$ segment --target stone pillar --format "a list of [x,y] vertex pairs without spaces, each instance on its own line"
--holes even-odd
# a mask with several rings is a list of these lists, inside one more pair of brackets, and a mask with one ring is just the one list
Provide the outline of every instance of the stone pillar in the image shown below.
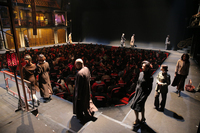
[[[4,46],[6,47],[4,48],[8,48],[8,44],[7,41],[6,34],[4,34],[5,44]],[[5,32],[10,29],[5,29],[3,31]]]
[[68,41],[68,36],[67,27],[65,30],[66,40],[67,43]]
[[54,29],[54,39],[56,45],[58,42],[58,38],[57,29]]
[[24,34],[20,29],[19,34],[19,36],[21,48],[24,47],[25,47]]
[[0,51],[5,50],[4,45],[4,41],[2,36],[0,32]]

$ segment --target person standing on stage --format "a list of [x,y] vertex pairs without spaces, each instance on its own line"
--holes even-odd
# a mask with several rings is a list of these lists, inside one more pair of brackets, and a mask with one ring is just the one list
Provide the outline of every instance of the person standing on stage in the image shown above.
[[168,34],[165,41],[165,49],[168,50],[169,50],[170,46],[170,36]]
[[90,119],[94,118],[93,116],[95,111],[99,111],[93,103],[91,98],[91,94],[90,79],[91,77],[89,69],[86,67],[84,67],[84,65],[83,60],[79,58],[80,59],[76,59],[75,64],[78,71],[76,75],[75,86],[74,90],[73,105],[73,114],[76,114],[76,117],[82,122],[89,118]]
[[[132,109],[134,110],[136,118],[134,122],[134,125],[136,125],[140,123],[141,122],[145,122],[146,118],[145,117],[145,103],[147,99],[147,98],[151,92],[152,88],[153,78],[151,74],[151,67],[149,62],[147,61],[143,61],[142,64],[142,72],[140,72],[139,77],[137,83],[136,90],[135,94],[133,98],[133,102],[131,106]],[[141,120],[140,121],[138,117],[139,113],[140,111],[142,116]]]
[[68,39],[69,37],[69,42],[71,45],[72,41],[72,33],[70,33]]
[[124,36],[125,36],[124,32],[121,37],[121,47],[123,47],[124,46],[125,48],[125,40],[126,40]]
[[25,47],[29,47],[29,41],[27,35],[25,35],[24,38],[25,43]]
[[25,79],[31,82],[29,85],[27,82],[27,86],[30,87],[28,88],[32,90],[32,93],[34,101],[37,102],[38,106],[40,105],[40,101],[38,99],[36,95],[36,89],[39,89],[37,85],[37,82],[35,74],[36,66],[36,65],[32,63],[32,60],[31,56],[27,54],[28,55],[25,55],[24,59],[26,63],[26,65],[22,67],[23,73],[24,79]]
[[180,92],[185,90],[184,89],[185,80],[187,77],[189,73],[189,69],[190,65],[189,56],[188,54],[184,54],[180,57],[182,58],[178,60],[176,65],[175,72],[175,76],[173,81],[172,86],[177,86],[176,90],[177,88],[178,97],[180,97]]
[[46,57],[42,54],[40,54],[38,58],[38,62],[39,62],[37,65],[37,72],[39,75],[39,85],[41,97],[45,98],[44,99],[45,104],[46,103],[50,101],[51,99],[51,95],[53,91],[52,90],[50,79],[48,71],[49,72],[50,70],[49,63],[45,61],[46,59]]
[[135,42],[135,34],[133,34],[131,38],[130,45],[132,47],[136,47]]
[[[170,76],[167,72],[168,70],[168,66],[166,65],[162,65],[161,68],[161,72],[159,72],[159,74],[157,76],[157,85],[155,89],[155,99],[154,103],[155,109],[156,109],[163,112],[165,107],[166,101],[168,90],[168,86],[169,86],[171,81],[170,80]],[[162,99],[161,104],[160,102],[161,108],[159,108],[159,96],[161,92]]]

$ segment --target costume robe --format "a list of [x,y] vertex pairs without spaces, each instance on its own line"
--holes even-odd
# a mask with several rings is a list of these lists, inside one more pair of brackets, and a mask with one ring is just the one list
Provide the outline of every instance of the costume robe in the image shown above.
[[31,82],[31,84],[27,84],[28,87],[32,89],[32,93],[35,94],[36,94],[36,89],[38,89],[37,82],[35,75],[36,65],[34,64],[28,65],[26,64],[23,68],[23,73],[24,79],[25,79]]
[[47,73],[51,70],[50,69],[48,62],[43,62],[45,63],[39,64],[37,66],[37,72],[39,75],[39,85],[41,97],[45,98],[49,98],[50,97],[50,93],[53,93],[50,80],[49,73]]
[[145,105],[145,103],[147,99],[147,98],[151,92],[152,88],[153,78],[151,75],[147,74],[145,76],[144,72],[140,72],[136,88],[136,90],[135,94],[133,98],[133,102],[131,106],[132,109],[138,112],[141,112],[143,109]]
[[76,115],[78,119],[85,117],[83,116],[93,116],[94,112],[98,110],[94,104],[93,103],[91,97],[90,79],[91,76],[90,73],[89,69],[87,67],[83,67],[81,70],[80,69],[76,75],[75,87],[74,91],[73,104],[73,114],[77,114]]

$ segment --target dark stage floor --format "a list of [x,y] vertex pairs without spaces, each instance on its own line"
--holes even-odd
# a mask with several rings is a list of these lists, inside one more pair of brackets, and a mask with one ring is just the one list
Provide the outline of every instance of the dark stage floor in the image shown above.
[[[134,110],[133,112],[130,108],[131,101],[128,105],[119,107],[113,107],[99,108],[99,111],[95,113],[95,117],[98,119],[94,122],[90,121],[84,125],[80,124],[72,112],[72,103],[54,96],[53,95],[53,100],[48,103],[41,103],[38,109],[39,113],[38,119],[30,112],[22,112],[20,111],[16,113],[14,111],[17,106],[18,100],[6,92],[5,88],[5,84],[3,74],[0,74],[0,132],[5,133],[11,133],[15,132],[20,133],[47,133],[54,132],[59,133],[72,132],[95,133],[119,133],[132,132],[134,119],[135,119]],[[153,89],[151,93],[147,100],[145,107],[146,107],[145,113],[146,117],[146,125],[143,125],[141,129],[137,132],[152,133],[156,132],[161,133],[197,133],[198,128],[200,120],[200,92],[193,93],[184,91],[180,98],[175,92],[175,88],[169,85],[169,91],[167,97],[166,110],[165,108],[164,112],[159,112],[153,109],[154,95],[155,90]],[[171,76],[171,80],[173,80],[175,67],[177,61],[181,56],[183,54],[176,51],[169,50],[167,51],[171,53],[164,63],[170,67],[168,72]],[[191,78],[195,87],[199,84],[200,80],[200,69],[191,58],[190,60],[191,64],[190,71],[188,78],[185,80],[187,84]],[[164,44],[160,43],[138,43],[138,48],[146,49],[159,50],[159,49],[164,51]],[[159,71],[158,69],[154,74],[154,81],[153,88],[155,88],[156,84],[156,77]],[[16,88],[14,83],[9,83],[12,89],[15,90]],[[109,46],[115,46],[113,42]],[[125,47],[129,47],[128,45]]]

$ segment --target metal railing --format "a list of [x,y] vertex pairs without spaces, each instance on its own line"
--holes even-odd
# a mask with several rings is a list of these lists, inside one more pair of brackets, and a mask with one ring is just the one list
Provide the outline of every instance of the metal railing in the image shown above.
[[[15,79],[14,73],[13,75],[11,72],[5,71],[0,71],[0,72],[4,74],[4,78],[6,87],[8,93],[17,98],[19,98],[19,96],[17,92],[11,89],[9,85],[9,81],[16,82]],[[25,85],[26,92],[27,93],[23,95],[28,95],[27,102],[28,100],[28,102],[33,100],[31,94],[31,89],[30,91],[31,87],[30,90],[27,85]],[[30,84],[31,82],[24,79],[24,82],[27,84]],[[16,80],[19,80],[20,82],[21,78],[19,77],[18,76]],[[24,96],[21,95],[21,97],[23,100],[23,101],[25,100]],[[19,85],[22,85],[22,83],[18,82]],[[34,103],[32,102],[33,103],[33,107],[34,107]]]

